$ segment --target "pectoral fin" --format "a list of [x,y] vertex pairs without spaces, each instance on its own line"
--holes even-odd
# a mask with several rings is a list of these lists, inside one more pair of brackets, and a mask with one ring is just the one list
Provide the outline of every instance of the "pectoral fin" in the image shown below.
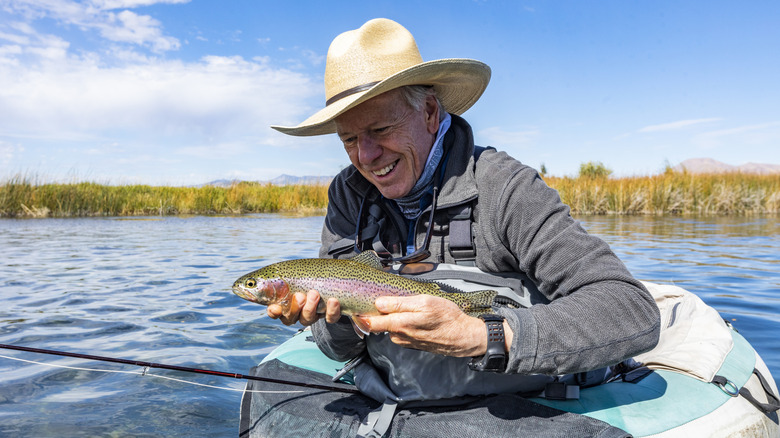
[[362,339],[370,333],[370,327],[366,321],[362,319],[360,315],[351,315],[350,318],[354,329],[357,335]]

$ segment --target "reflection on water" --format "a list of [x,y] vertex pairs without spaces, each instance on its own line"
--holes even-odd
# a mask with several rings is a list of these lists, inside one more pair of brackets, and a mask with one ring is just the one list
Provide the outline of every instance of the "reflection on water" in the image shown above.
[[[236,277],[273,261],[317,256],[322,217],[287,217],[276,215],[256,215],[237,217],[193,217],[185,218],[0,220],[0,300],[0,343],[46,348],[239,373],[244,373],[295,331],[266,317],[263,308],[234,296],[229,289]],[[241,393],[204,388],[142,375],[138,367],[2,350],[1,355],[60,365],[127,371],[135,374],[114,374],[50,367],[0,358],[0,436],[102,436],[110,434],[140,436],[223,436],[236,434]],[[735,324],[767,360],[776,380],[780,378],[780,347],[775,339],[780,330],[780,227],[775,217],[735,218],[580,217],[587,230],[607,240],[639,279],[660,282],[672,282],[695,292]],[[222,378],[153,370],[154,374],[240,389],[244,382]]]

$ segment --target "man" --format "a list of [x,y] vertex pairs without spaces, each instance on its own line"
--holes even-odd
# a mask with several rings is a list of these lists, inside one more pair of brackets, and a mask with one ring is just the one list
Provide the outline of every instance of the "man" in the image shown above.
[[[546,304],[517,309],[497,305],[495,315],[481,319],[466,315],[450,300],[424,295],[404,298],[382,297],[375,303],[382,315],[364,318],[372,334],[362,339],[341,315],[337,299],[327,300],[324,321],[317,312],[319,293],[297,294],[288,314],[278,306],[270,306],[267,314],[288,324],[312,325],[317,343],[326,355],[342,361],[367,351],[388,387],[400,399],[443,398],[469,394],[532,389],[539,382],[529,382],[527,376],[583,372],[607,366],[655,347],[659,333],[659,312],[647,290],[631,275],[603,241],[587,234],[571,217],[555,191],[546,186],[533,169],[494,149],[475,148],[470,125],[459,116],[477,101],[489,82],[490,68],[476,60],[452,59],[423,62],[411,34],[397,23],[379,18],[337,37],[330,46],[325,74],[326,107],[296,127],[274,127],[290,135],[338,134],[352,164],[335,178],[329,189],[329,205],[322,235],[321,257],[347,257],[365,249],[377,250],[388,258],[422,254],[429,262],[470,263],[486,272],[520,272],[532,281]],[[453,390],[438,391],[448,380]]]

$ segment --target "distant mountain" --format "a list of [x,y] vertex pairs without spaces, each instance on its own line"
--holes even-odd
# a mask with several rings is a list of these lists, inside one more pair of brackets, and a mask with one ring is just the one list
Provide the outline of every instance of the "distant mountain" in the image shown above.
[[222,187],[229,187],[240,182],[239,180],[238,180],[219,179],[221,180],[216,180],[203,184],[197,187],[207,186]]
[[[270,180],[262,181],[253,181],[262,184],[269,184],[282,186],[285,185],[328,185],[334,177],[330,176],[303,176],[299,177],[290,175],[283,174]],[[239,180],[219,179],[204,184],[201,186],[229,187],[242,181]]]
[[722,173],[733,172],[750,173],[765,174],[780,173],[780,165],[774,164],[752,163],[747,163],[737,166],[731,165],[709,158],[694,158],[685,160],[676,166],[673,166],[675,170],[680,171],[684,170],[690,173]]
[[283,174],[266,182],[276,185],[328,185],[334,177],[331,176],[304,176],[300,177]]

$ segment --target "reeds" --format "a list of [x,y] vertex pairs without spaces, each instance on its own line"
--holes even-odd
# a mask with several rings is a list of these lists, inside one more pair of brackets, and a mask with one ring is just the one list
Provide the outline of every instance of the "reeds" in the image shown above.
[[312,185],[277,186],[266,184],[243,182],[227,187],[204,186],[200,187],[178,187],[135,185],[115,186],[92,183],[52,184],[34,184],[22,177],[15,177],[0,186],[0,217],[57,217],[112,216],[181,215],[264,213],[279,212],[310,212],[323,211],[327,206],[327,187]]
[[[322,185],[302,185],[280,186],[247,182],[236,183],[229,187],[179,187],[132,185],[116,186],[85,182],[68,184],[34,183],[28,178],[17,176],[0,185],[0,217],[57,217],[232,214],[287,212],[323,212],[327,205],[327,187]],[[736,173],[720,174],[692,174],[668,170],[661,175],[618,178],[600,176],[562,177],[545,176],[545,181],[559,193],[564,203],[569,205],[573,214],[684,215],[742,215],[780,213],[780,174],[766,175]]]
[[545,181],[558,191],[563,201],[569,205],[573,214],[622,214],[637,215],[641,214],[664,215],[748,215],[780,212],[780,174],[764,175],[740,173],[708,174],[692,174],[685,172],[667,171],[660,175],[622,178],[554,177],[544,177]]

